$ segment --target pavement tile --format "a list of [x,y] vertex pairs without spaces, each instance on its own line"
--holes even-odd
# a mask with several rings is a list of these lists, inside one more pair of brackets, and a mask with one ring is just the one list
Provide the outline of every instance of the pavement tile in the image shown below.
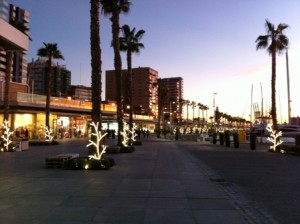
[[115,209],[128,208],[141,208],[145,209],[147,207],[148,197],[140,198],[136,197],[138,198],[129,197],[125,198],[115,197],[115,196],[108,201],[107,200],[106,206],[109,208]]
[[245,224],[250,223],[236,210],[193,210],[192,212],[194,216],[197,221],[197,223],[214,224],[234,224],[232,223],[241,224]]
[[99,223],[143,223],[144,221],[145,213],[145,209],[143,208],[129,207],[116,208],[107,207],[103,208],[99,208],[93,220],[94,222]]
[[170,198],[185,198],[186,196],[185,192],[181,190],[172,189],[171,187],[171,189],[167,190],[169,189],[161,190],[152,190],[150,191],[150,195],[148,195],[152,198],[161,198],[165,197]]
[[193,199],[188,199],[188,203],[189,203],[191,209],[200,210],[234,210],[235,208],[233,204],[234,203],[227,199],[226,199],[204,198],[191,198]]
[[89,207],[81,206],[80,200],[79,202],[78,200],[78,204],[73,206],[65,206],[59,205],[61,206],[56,206],[52,211],[47,213],[44,217],[45,220],[49,220],[55,222],[69,221],[82,222],[91,222],[95,216],[97,212],[97,208],[95,207]]
[[86,196],[71,196],[67,198],[59,205],[64,206],[70,206],[70,207],[74,206],[93,207],[105,207],[110,199],[108,197],[104,197]]
[[113,197],[142,197],[142,198],[150,196],[149,195],[149,191],[147,190],[124,190],[120,189],[113,192]]
[[184,208],[172,208],[162,209],[154,208],[150,208],[146,210],[146,214],[144,224],[193,224],[197,224],[196,220],[193,216],[192,212],[188,209]]
[[148,208],[158,208],[162,209],[169,208],[189,208],[189,206],[188,199],[184,198],[149,198],[148,203]]

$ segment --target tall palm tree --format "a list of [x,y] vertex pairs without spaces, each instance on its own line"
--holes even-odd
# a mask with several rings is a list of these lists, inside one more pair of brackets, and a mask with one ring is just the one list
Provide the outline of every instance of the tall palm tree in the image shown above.
[[180,99],[179,101],[181,104],[181,106],[186,106],[187,107],[186,110],[186,116],[187,122],[186,122],[188,125],[189,110],[188,112],[189,108],[191,102],[188,100],[184,99]]
[[129,124],[130,130],[132,129],[133,125],[133,113],[132,94],[132,53],[140,53],[140,49],[144,48],[144,44],[139,42],[143,36],[145,32],[144,30],[140,30],[136,32],[134,31],[137,29],[133,28],[132,31],[128,25],[123,25],[122,28],[123,35],[120,39],[120,50],[126,52],[127,54],[127,69],[128,77],[127,75],[128,81],[128,96],[130,108]]
[[256,49],[264,49],[266,48],[268,53],[271,55],[272,60],[272,64],[271,87],[271,93],[272,97],[271,98],[272,104],[271,113],[273,125],[274,130],[278,130],[277,118],[276,105],[276,55],[277,53],[281,53],[286,49],[287,49],[289,42],[288,38],[283,33],[283,31],[289,26],[286,24],[281,23],[277,26],[276,30],[273,24],[267,20],[266,19],[265,27],[266,25],[266,30],[267,34],[265,35],[260,35],[256,40]]
[[204,113],[203,116],[203,120],[204,122],[207,118],[207,112],[209,109],[209,107],[205,105],[203,105],[203,110],[207,111],[206,112],[206,119],[204,119]]
[[187,124],[189,124],[189,107],[191,104],[192,103],[188,100],[185,100],[185,104],[187,108]]
[[51,86],[52,66],[52,60],[55,59],[60,59],[64,60],[64,58],[58,48],[56,43],[45,43],[44,41],[44,47],[39,48],[37,54],[38,56],[48,58],[47,64],[48,66],[48,73],[46,77],[46,117],[45,126],[49,128],[50,127],[49,123],[50,111],[50,104],[51,90]]
[[102,6],[103,11],[105,15],[109,15],[112,23],[112,34],[113,38],[112,38],[114,53],[114,63],[116,78],[116,91],[117,111],[118,133],[118,145],[122,145],[122,138],[121,133],[123,130],[123,112],[122,79],[122,63],[120,53],[120,46],[119,33],[120,29],[119,22],[119,18],[121,13],[128,13],[130,9],[130,2],[127,0],[101,0]]
[[[6,53],[6,62],[5,81],[4,101],[4,120],[9,120],[9,102],[10,84],[12,70],[13,60],[14,51],[12,50],[7,50]],[[28,36],[29,40],[31,40],[31,39],[28,34],[29,28],[22,22],[20,22],[14,19],[10,19],[9,24],[27,36]]]
[[198,126],[200,123],[200,109],[202,113],[202,123],[203,125],[204,117],[203,111],[204,109],[204,105],[200,103],[197,104],[198,108]]
[[192,120],[193,118],[192,123],[194,123],[194,114],[195,108],[197,105],[198,104],[194,101],[193,100],[190,104],[192,108],[193,112],[193,115]]
[[91,63],[91,70],[92,68],[91,76],[92,84],[91,82],[92,88],[92,109],[91,113],[92,121],[100,123],[99,129],[101,129],[102,118],[101,107],[102,81],[101,83],[102,72],[101,68],[102,64],[101,58],[100,35],[100,23],[99,14],[100,4],[100,0],[91,0],[90,3],[90,40]]

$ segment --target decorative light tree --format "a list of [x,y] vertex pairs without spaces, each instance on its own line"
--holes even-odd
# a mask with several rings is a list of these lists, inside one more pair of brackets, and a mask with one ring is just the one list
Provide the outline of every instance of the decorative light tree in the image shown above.
[[106,133],[102,135],[101,131],[98,131],[99,123],[98,121],[96,124],[93,122],[90,124],[93,128],[91,135],[94,136],[96,136],[96,138],[94,141],[90,139],[89,141],[90,143],[85,147],[89,147],[93,145],[96,149],[94,154],[93,155],[89,155],[89,159],[101,160],[103,155],[106,151],[106,147],[108,146],[101,145],[101,140],[108,134]]
[[[9,151],[10,146],[12,142],[10,139],[13,134],[13,132],[11,132],[9,127],[8,126],[8,121],[6,120],[4,120],[4,124],[3,122],[2,126],[4,130],[4,132],[1,136],[1,138],[2,138],[4,142],[3,146],[5,147],[0,149],[2,150],[0,151]],[[16,147],[11,148],[14,150],[15,148]]]
[[123,136],[123,140],[122,143],[124,147],[128,147],[131,143],[132,145],[136,140],[137,135],[135,131],[137,127],[135,123],[133,123],[133,127],[130,131],[130,127],[123,119],[123,131],[121,131],[121,135]]
[[54,138],[53,131],[50,127],[49,129],[47,125],[45,128],[46,133],[45,134],[45,141],[50,142],[52,142],[53,138]]
[[[276,132],[278,131],[274,130],[272,124],[268,124],[266,128],[266,130],[270,133],[270,137],[269,137],[266,139],[272,143],[274,144],[270,146],[270,148],[271,150],[276,151],[276,148],[284,142],[279,138],[282,136],[282,132],[280,131]],[[282,149],[281,152],[284,152]]]

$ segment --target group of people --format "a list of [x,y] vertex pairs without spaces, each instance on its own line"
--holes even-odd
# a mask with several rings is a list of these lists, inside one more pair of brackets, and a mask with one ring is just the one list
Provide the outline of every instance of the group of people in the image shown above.
[[137,128],[135,132],[136,134],[138,139],[142,138],[141,137],[142,134],[143,136],[143,138],[149,137],[149,133],[150,133],[148,129],[146,130],[147,129],[142,129],[142,131],[139,127],[138,130]]
[[27,127],[19,127],[17,128],[16,128],[15,132],[15,136],[18,138],[27,138],[28,140],[29,135],[29,131],[28,131]]
[[[138,139],[142,138],[141,137],[142,134],[143,138],[148,138],[150,133],[151,132],[147,129],[141,129],[139,128],[135,130],[135,132],[137,136]],[[117,132],[113,129],[106,129],[106,131],[104,131],[108,134],[106,135],[108,139],[109,138],[115,139],[116,133]]]

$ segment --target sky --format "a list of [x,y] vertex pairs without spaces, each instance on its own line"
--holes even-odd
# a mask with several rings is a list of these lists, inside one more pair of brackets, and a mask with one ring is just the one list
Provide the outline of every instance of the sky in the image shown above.
[[[266,35],[265,22],[266,18],[276,26],[280,23],[288,24],[289,28],[283,33],[288,37],[290,42],[288,51],[291,105],[291,117],[300,116],[300,100],[299,95],[300,73],[300,0],[294,0],[200,0],[131,0],[132,5],[129,13],[120,17],[120,25],[128,24],[131,28],[142,29],[146,31],[141,41],[145,46],[138,55],[133,55],[132,62],[134,67],[150,67],[157,71],[160,78],[177,77],[182,77],[184,81],[184,99],[201,103],[208,106],[212,115],[214,101],[219,110],[232,116],[242,117],[249,120],[251,112],[251,104],[263,105],[264,111],[271,107],[271,57],[264,49],[257,51],[255,41],[259,35]],[[45,43],[57,43],[59,48],[65,59],[58,63],[66,66],[72,73],[72,84],[90,86],[91,82],[90,49],[89,34],[90,18],[89,14],[90,6],[89,0],[7,0],[11,3],[29,11],[30,15],[30,35],[31,39],[28,60],[37,59],[37,50]],[[288,101],[287,92],[287,75],[286,56],[285,52],[277,57],[277,70],[276,89],[278,122],[287,122]],[[105,98],[105,70],[114,70],[113,61],[113,50],[110,45],[112,39],[110,19],[101,13],[101,32],[103,98]],[[122,68],[127,69],[126,54],[122,53]]]

